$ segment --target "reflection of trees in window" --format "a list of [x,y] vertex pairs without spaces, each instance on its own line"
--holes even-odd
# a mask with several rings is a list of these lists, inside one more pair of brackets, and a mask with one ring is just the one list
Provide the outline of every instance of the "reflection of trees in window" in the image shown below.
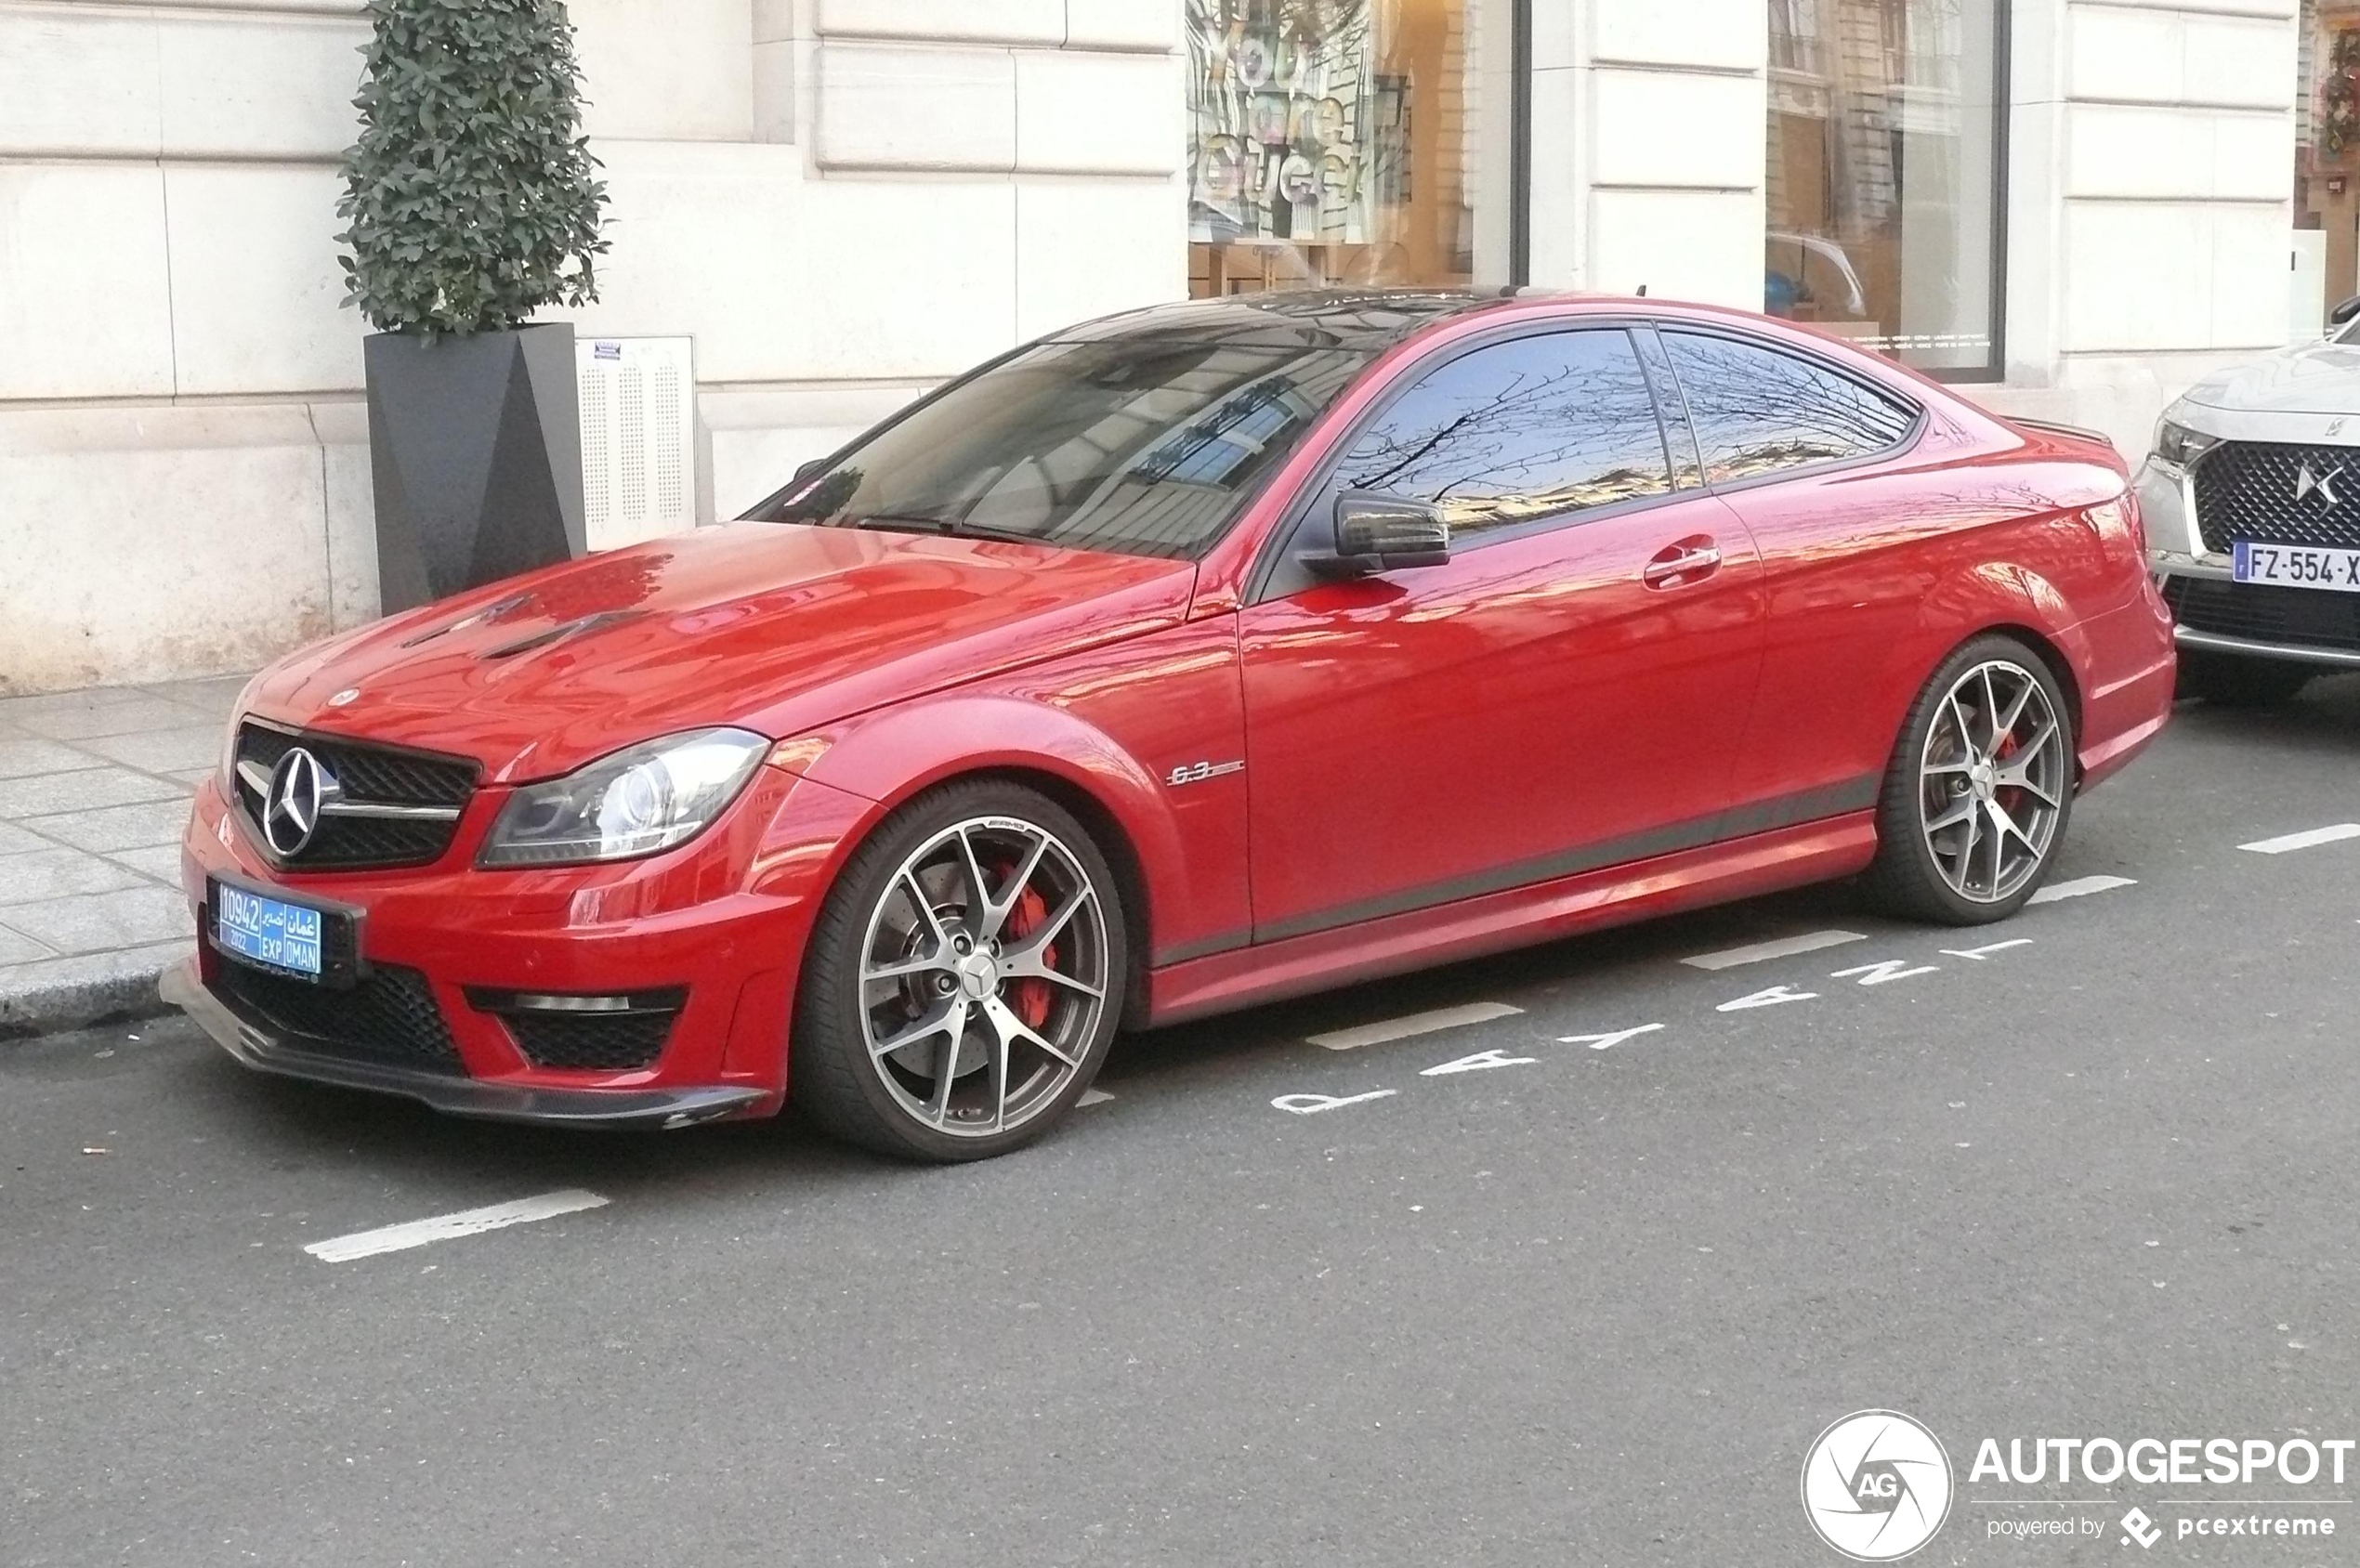
[[1674,363],[1711,479],[1724,481],[1820,461],[1863,455],[1890,446],[1908,431],[1915,415],[1861,384],[1795,356],[1732,339],[1673,332],[1663,337]]
[[1469,532],[1665,492],[1671,489],[1669,468],[1645,377],[1627,336],[1620,330],[1552,333],[1477,350],[1436,370],[1388,410],[1356,443],[1341,470],[1344,485],[1421,500],[1440,507],[1457,530]]

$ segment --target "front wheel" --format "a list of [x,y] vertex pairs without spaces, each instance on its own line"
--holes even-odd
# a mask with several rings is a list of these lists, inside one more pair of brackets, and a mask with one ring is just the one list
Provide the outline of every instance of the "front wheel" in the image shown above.
[[2000,920],[2023,906],[2045,877],[2064,833],[2072,805],[2075,750],[2070,710],[2047,662],[2013,638],[1995,635],[1976,639],[1953,653],[1930,679],[1909,713],[1888,766],[1878,810],[1880,850],[1868,875],[1871,887],[1898,912],[1944,923],[1966,925]]
[[791,1045],[790,1092],[797,1108],[825,1131],[881,1153],[928,1161],[964,1161],[1007,1153],[1042,1135],[1087,1089],[1107,1052],[1121,1014],[1128,952],[1124,912],[1108,863],[1083,826],[1055,802],[1019,784],[982,780],[948,785],[910,803],[853,855],[825,902],[810,940]]

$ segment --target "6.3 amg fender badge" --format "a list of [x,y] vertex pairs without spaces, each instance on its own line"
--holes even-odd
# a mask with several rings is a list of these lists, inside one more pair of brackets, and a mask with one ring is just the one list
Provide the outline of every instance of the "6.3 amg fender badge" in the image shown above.
[[1200,761],[1173,767],[1163,778],[1167,786],[1174,788],[1240,771],[1245,765],[1241,759],[1218,763]]

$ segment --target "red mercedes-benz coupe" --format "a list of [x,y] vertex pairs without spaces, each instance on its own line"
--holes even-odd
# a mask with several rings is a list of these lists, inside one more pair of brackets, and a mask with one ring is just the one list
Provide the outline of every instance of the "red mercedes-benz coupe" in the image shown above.
[[186,839],[185,882],[204,934],[165,991],[246,1065],[493,1117],[673,1127],[797,1105],[823,1128],[880,1151],[943,1161],[995,1155],[1041,1136],[1090,1085],[1120,1025],[1145,1026],[1862,870],[1889,903],[1934,921],[1983,922],[2017,909],[2052,865],[2077,793],[2123,765],[2166,721],[2174,658],[2120,460],[2096,438],[2006,422],[1848,345],[1749,314],[1652,301],[1447,293],[1278,294],[1149,309],[1061,332],[980,366],[803,473],[744,520],[557,567],[366,627],[285,660],[251,683]]

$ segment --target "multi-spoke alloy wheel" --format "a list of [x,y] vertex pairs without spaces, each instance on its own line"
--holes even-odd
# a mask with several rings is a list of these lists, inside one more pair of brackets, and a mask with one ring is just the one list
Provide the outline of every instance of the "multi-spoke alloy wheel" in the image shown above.
[[871,916],[862,961],[862,1014],[870,1060],[887,1090],[907,1112],[945,1133],[970,1137],[1003,1132],[1042,1112],[1073,1081],[1105,1004],[1108,958],[1100,895],[1069,847],[1043,828],[1011,817],[977,817],[943,829],[905,858]]
[[1981,903],[2001,903],[2025,886],[2045,862],[2063,810],[2069,775],[2059,718],[2039,680],[2027,669],[2005,660],[1982,662],[1958,677],[1939,708],[1921,751],[1921,830],[1941,876],[1960,896]]
[[1870,881],[1905,911],[1957,923],[1977,923],[2012,913],[2034,891],[2052,858],[2070,812],[2075,774],[2071,716],[2056,679],[2044,661],[2011,637],[1984,637],[1953,654],[1923,688],[1895,751],[1879,809],[1880,853]]
[[1078,823],[1051,802],[1013,785],[960,784],[917,804],[857,854],[823,913],[793,1051],[791,1086],[798,1101],[832,1130],[873,1147],[953,1160],[1001,1152],[1042,1131],[1087,1086],[1113,1030],[1124,970],[1122,912],[1103,856]]

